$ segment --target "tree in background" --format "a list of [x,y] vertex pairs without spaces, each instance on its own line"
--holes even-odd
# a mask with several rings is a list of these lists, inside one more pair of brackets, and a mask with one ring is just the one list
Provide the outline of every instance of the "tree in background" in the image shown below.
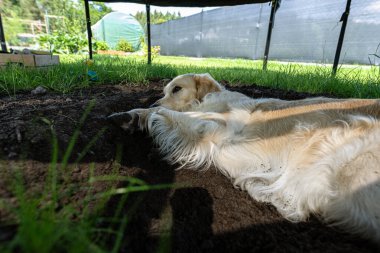
[[[49,29],[52,35],[57,34],[64,34],[69,36],[73,35],[80,36],[85,38],[86,24],[85,17],[84,4],[84,0],[62,0],[58,1],[44,0],[0,0],[0,11],[3,17],[4,27],[6,39],[10,44],[17,44],[17,34],[24,33],[31,33],[30,28],[19,22],[21,19],[36,20],[41,20],[42,23],[45,23],[45,14],[65,17],[63,18],[49,18]],[[95,23],[112,10],[103,3],[90,3],[90,13],[92,22]]]
[[7,0],[2,0],[4,1],[0,1],[0,11],[2,15],[2,19],[4,28],[6,32],[5,36],[8,42],[14,44],[14,41],[18,33],[22,33],[23,32],[23,28],[22,26],[16,19],[19,15],[20,8],[13,8],[13,1]]
[[[84,0],[62,0],[58,1],[44,0],[0,0],[0,8],[3,18],[6,40],[12,45],[20,45],[18,38],[18,34],[25,33],[31,33],[30,26],[24,24],[19,20],[40,20],[44,25],[47,20],[49,35],[44,34],[46,31],[45,27],[39,29],[38,33],[43,35],[38,37],[39,43],[46,49],[62,53],[66,52],[71,53],[79,51],[86,46],[87,42],[86,37],[86,25],[84,5]],[[89,6],[90,10],[91,20],[93,24],[100,20],[103,16],[113,11],[103,3],[95,2],[90,2]],[[176,19],[181,18],[180,12],[174,13],[168,12],[164,13],[156,10],[151,13],[151,24],[157,24]],[[136,12],[135,17],[146,30],[146,12]]]
[[[154,24],[159,24],[168,21],[176,19],[181,18],[181,16],[180,12],[177,13],[173,12],[175,13],[166,12],[165,14],[159,11],[155,10],[152,14],[151,12],[151,23]],[[140,23],[144,29],[146,26],[146,12],[144,11],[138,11],[134,16]]]
[[[166,12],[165,14],[159,11],[155,10],[151,15],[150,19],[152,24],[158,24],[177,19],[181,18],[181,14],[179,11],[178,13],[172,12],[174,13]],[[145,33],[146,35],[147,33],[146,18],[146,12],[142,11],[138,11],[134,16],[139,22],[144,29]],[[158,55],[160,51],[160,47],[159,46],[155,46],[151,48],[152,52],[152,56]],[[147,46],[145,40],[147,38],[142,38],[141,41],[141,46],[142,48],[146,55],[147,53]]]

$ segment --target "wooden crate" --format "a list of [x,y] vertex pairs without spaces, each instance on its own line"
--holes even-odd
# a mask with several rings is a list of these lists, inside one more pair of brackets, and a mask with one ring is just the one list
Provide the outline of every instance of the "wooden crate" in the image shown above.
[[60,61],[59,60],[59,56],[57,55],[47,55],[25,54],[8,54],[0,53],[0,66],[3,66],[8,64],[11,63],[19,64],[28,67],[42,67],[47,66],[58,65]]

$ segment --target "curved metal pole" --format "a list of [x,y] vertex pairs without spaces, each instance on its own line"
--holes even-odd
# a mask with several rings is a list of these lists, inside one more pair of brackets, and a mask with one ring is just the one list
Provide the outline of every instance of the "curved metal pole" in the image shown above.
[[340,56],[343,43],[345,32],[348,20],[348,18],[350,10],[351,0],[347,0],[345,12],[343,13],[341,17],[340,22],[344,22],[342,24],[340,33],[338,43],[334,60],[333,68],[332,73],[334,75],[336,74],[338,65],[339,63]]
[[272,0],[271,7],[270,19],[269,20],[268,31],[267,35],[266,44],[264,55],[263,70],[267,70],[267,65],[269,52],[270,44],[271,39],[272,31],[274,24],[275,16],[276,12],[280,5],[281,0]]

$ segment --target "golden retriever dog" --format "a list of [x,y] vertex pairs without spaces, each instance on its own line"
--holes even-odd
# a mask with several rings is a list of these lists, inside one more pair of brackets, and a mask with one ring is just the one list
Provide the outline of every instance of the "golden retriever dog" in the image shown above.
[[247,191],[255,200],[269,202],[287,219],[295,222],[304,221],[311,215],[315,215],[325,222],[338,226],[349,232],[361,235],[379,242],[380,236],[380,100],[370,99],[333,99],[320,97],[294,101],[288,101],[276,99],[253,99],[240,93],[228,91],[208,74],[186,74],[174,78],[164,89],[164,96],[155,103],[155,107],[144,109],[135,109],[128,112],[116,113],[108,117],[112,120],[119,120],[121,127],[130,130],[135,122],[140,129],[147,130],[167,160],[182,167],[203,168],[214,166],[232,181],[235,186]]

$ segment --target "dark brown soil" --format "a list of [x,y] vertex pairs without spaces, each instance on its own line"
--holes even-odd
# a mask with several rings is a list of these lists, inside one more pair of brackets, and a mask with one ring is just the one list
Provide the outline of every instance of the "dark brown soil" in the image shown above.
[[[127,134],[118,128],[108,124],[104,117],[112,113],[148,106],[161,96],[162,84],[154,81],[150,85],[142,87],[126,86],[101,86],[75,92],[69,95],[49,93],[39,96],[28,93],[20,94],[15,97],[0,96],[0,198],[7,199],[11,204],[14,200],[9,185],[9,172],[17,167],[22,168],[27,187],[31,192],[41,190],[51,158],[52,143],[51,128],[55,130],[60,148],[61,158],[84,110],[92,98],[96,100],[96,104],[81,129],[70,160],[72,168],[69,175],[72,182],[85,185],[88,178],[90,164],[94,163],[96,175],[110,174],[115,166],[117,146],[123,147],[119,174],[140,178],[150,184],[158,184],[171,183],[179,188],[136,193],[130,196],[125,206],[126,212],[133,206],[137,206],[126,228],[121,252],[156,252],[160,249],[176,252],[362,252],[376,252],[374,246],[367,241],[347,234],[322,224],[314,218],[307,222],[295,224],[287,221],[278,214],[274,207],[269,204],[256,202],[246,193],[234,188],[230,181],[214,169],[201,172],[192,170],[177,170],[160,159],[149,137],[144,133]],[[303,99],[311,95],[252,86],[228,87],[254,97],[273,97],[285,99]],[[73,163],[84,148],[103,127],[108,127],[77,166]],[[120,199],[114,198],[106,205],[110,216]],[[72,197],[61,204],[73,201],[80,202],[84,194],[79,190]],[[0,221],[5,222],[9,214],[0,211]],[[97,190],[107,189],[108,184],[98,184]],[[51,122],[51,126],[47,123],[46,119]]]

